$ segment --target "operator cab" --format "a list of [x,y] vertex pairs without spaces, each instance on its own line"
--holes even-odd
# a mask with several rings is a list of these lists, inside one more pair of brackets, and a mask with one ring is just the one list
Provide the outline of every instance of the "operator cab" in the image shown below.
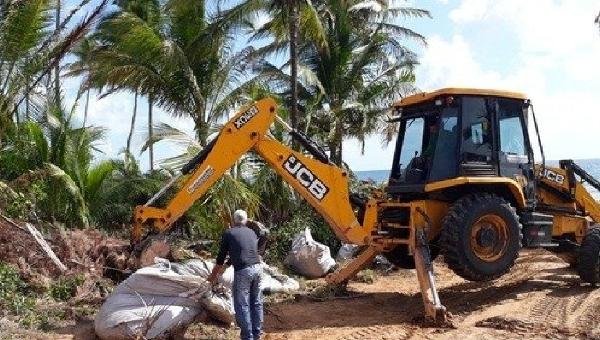
[[422,196],[426,191],[424,187],[428,184],[460,177],[484,176],[489,177],[509,177],[523,184],[525,191],[533,193],[533,188],[526,188],[528,182],[533,183],[533,153],[527,131],[527,119],[528,101],[524,95],[504,91],[465,89],[443,89],[430,93],[422,93],[405,98],[394,105],[395,116],[394,120],[399,122],[399,130],[393,162],[387,190],[392,195],[396,194],[404,196]]

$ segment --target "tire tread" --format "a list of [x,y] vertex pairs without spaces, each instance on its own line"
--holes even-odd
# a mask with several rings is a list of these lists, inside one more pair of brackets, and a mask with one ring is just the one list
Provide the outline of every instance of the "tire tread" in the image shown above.
[[458,275],[468,280],[475,281],[485,281],[492,280],[506,273],[514,264],[518,255],[517,251],[509,261],[509,265],[502,270],[491,275],[480,272],[469,263],[466,257],[465,252],[460,242],[463,229],[467,227],[463,221],[467,220],[472,210],[479,206],[492,204],[508,208],[517,222],[519,230],[518,248],[520,249],[522,245],[522,227],[515,209],[503,198],[493,194],[487,193],[472,193],[462,197],[456,201],[442,221],[441,242],[441,246],[445,261],[449,267]]

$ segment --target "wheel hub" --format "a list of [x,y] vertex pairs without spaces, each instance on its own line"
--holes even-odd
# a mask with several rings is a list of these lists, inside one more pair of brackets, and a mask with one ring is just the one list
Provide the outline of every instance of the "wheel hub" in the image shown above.
[[492,227],[491,226],[487,226],[481,229],[480,229],[478,233],[477,234],[477,242],[479,246],[484,247],[491,247],[498,242],[498,234],[496,230]]
[[502,217],[494,214],[482,215],[472,226],[470,244],[474,255],[483,261],[488,262],[494,262],[501,258],[504,254],[508,245],[509,231],[508,225]]

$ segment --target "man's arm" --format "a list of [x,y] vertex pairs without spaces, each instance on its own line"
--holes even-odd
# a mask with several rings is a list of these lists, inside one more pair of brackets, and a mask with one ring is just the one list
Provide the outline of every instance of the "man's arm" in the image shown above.
[[207,279],[211,284],[215,284],[222,274],[224,270],[224,265],[225,259],[229,251],[229,244],[227,236],[227,233],[224,233],[222,238],[218,255],[216,259],[216,263],[210,275]]

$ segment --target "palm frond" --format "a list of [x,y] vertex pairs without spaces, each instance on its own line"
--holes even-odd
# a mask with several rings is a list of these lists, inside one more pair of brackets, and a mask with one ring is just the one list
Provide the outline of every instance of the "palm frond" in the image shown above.
[[75,212],[76,217],[81,226],[85,227],[89,227],[88,211],[83,194],[80,189],[70,176],[63,170],[54,164],[46,163],[44,166],[44,170],[48,177],[56,183],[60,189],[62,191],[67,194],[67,198],[72,202]]

